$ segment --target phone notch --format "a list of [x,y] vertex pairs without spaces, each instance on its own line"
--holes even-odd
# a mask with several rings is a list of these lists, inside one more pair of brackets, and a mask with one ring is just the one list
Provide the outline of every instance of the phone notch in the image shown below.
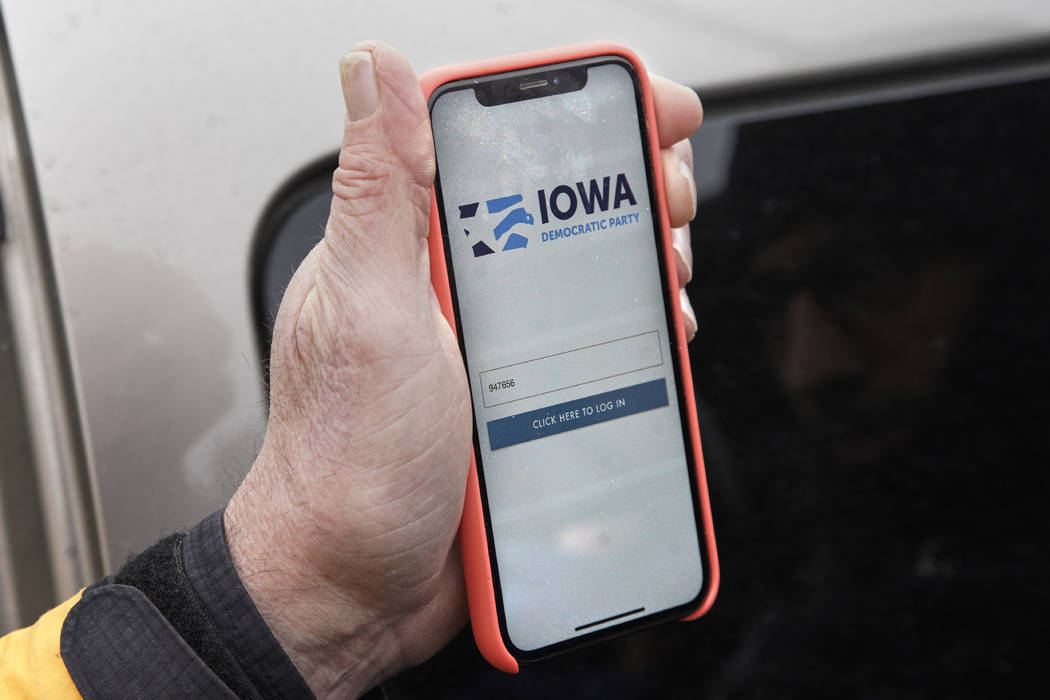
[[484,106],[489,107],[538,98],[578,91],[587,85],[587,66],[571,66],[550,70],[543,70],[511,73],[476,82],[474,92],[478,102]]

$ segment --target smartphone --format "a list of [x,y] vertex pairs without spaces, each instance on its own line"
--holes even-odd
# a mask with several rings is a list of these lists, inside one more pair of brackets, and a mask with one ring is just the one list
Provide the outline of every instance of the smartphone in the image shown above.
[[429,106],[437,163],[429,242],[433,286],[462,347],[474,407],[474,453],[460,533],[474,635],[483,654],[494,666],[513,673],[523,663],[664,620],[699,616],[711,605],[717,588],[718,570],[688,358],[685,345],[648,76],[636,56],[622,46],[601,42],[434,70],[420,78]]

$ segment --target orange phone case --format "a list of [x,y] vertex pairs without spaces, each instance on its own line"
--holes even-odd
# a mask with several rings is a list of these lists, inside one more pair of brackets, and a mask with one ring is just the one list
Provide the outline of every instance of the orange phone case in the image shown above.
[[[661,227],[660,235],[671,300],[677,313],[673,313],[688,423],[695,460],[702,534],[700,541],[707,554],[707,592],[695,609],[681,620],[693,620],[704,614],[713,604],[719,585],[719,570],[684,327],[681,318],[676,269],[669,223],[653,98],[647,72],[638,57],[626,47],[613,42],[590,42],[443,67],[428,71],[419,78],[424,97],[428,102],[434,90],[446,83],[468,78],[599,56],[616,56],[625,58],[635,67],[642,88],[644,113],[648,128],[649,149]],[[459,533],[470,615],[475,641],[486,660],[498,669],[510,673],[518,673],[519,663],[505,645],[500,631],[487,536],[475,457],[472,452],[462,518]],[[455,333],[456,327],[435,190],[432,194],[428,242],[432,283],[444,315]]]

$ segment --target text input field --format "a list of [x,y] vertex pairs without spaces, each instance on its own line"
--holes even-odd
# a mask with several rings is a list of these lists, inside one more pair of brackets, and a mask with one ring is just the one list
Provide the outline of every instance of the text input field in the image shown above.
[[488,408],[568,388],[574,387],[655,367],[663,364],[658,331],[651,331],[541,357],[481,372],[480,377],[484,406]]

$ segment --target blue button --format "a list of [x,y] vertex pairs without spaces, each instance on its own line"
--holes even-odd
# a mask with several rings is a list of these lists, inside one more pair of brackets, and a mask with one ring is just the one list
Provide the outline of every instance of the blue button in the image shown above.
[[669,405],[665,379],[662,378],[602,393],[487,422],[490,449],[494,450],[642,412]]

